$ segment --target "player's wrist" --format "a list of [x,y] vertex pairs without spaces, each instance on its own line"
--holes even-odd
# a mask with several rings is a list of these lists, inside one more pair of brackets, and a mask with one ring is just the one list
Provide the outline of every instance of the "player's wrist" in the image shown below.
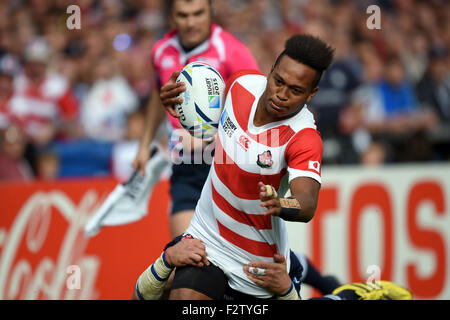
[[297,199],[291,197],[289,198],[280,198],[280,206],[281,204],[280,210],[279,217],[286,221],[297,221],[299,218],[301,213],[300,209],[300,205]]
[[291,281],[289,289],[283,293],[277,296],[277,299],[280,300],[299,300],[300,298],[296,290],[293,282]]
[[170,253],[172,252],[171,247],[170,247],[163,251],[162,258],[162,260],[164,264],[167,268],[172,269],[174,268],[174,265],[173,258]]

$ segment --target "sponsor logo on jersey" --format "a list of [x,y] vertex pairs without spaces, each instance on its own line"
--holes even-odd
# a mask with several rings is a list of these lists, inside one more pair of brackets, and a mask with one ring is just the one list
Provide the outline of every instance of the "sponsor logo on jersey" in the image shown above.
[[221,119],[221,123],[226,134],[230,137],[231,137],[237,128],[236,126],[231,120],[226,111],[223,112]]
[[309,161],[308,169],[310,169],[315,170],[315,171],[320,173],[320,162],[318,161]]
[[257,160],[257,165],[263,168],[271,168],[273,164],[272,156],[270,150],[268,150],[258,155]]
[[246,137],[243,135],[241,135],[238,141],[239,145],[246,151],[247,151],[250,144],[250,140]]

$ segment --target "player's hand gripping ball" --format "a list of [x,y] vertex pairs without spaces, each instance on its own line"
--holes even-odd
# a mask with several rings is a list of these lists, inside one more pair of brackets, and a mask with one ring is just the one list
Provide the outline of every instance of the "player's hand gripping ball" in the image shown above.
[[183,99],[183,103],[175,105],[175,110],[180,116],[179,120],[181,125],[194,137],[205,139],[210,139],[216,134],[223,106],[224,98],[225,84],[220,74],[211,66],[202,62],[192,62],[185,66],[175,82],[184,82],[186,86],[186,90],[178,95]]

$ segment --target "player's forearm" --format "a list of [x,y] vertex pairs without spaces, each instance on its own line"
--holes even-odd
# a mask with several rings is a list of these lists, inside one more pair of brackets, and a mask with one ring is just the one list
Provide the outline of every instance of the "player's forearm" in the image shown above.
[[159,126],[164,119],[165,112],[161,105],[159,97],[159,93],[156,89],[152,94],[149,103],[148,102],[145,118],[145,125],[143,133],[140,142],[140,148],[148,148],[149,144],[151,143],[155,136]]
[[316,203],[311,196],[299,194],[294,197],[286,198],[280,198],[280,202],[281,208],[279,217],[287,221],[308,222],[313,218],[316,207]]
[[173,270],[173,267],[167,262],[164,251],[163,254],[148,268],[144,271],[138,279],[135,289],[135,293],[137,297],[141,300],[158,300],[162,296],[164,289],[166,283],[168,278]]

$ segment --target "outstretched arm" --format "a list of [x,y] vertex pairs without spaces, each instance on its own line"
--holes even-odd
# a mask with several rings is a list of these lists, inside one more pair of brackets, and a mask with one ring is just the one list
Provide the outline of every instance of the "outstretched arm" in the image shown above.
[[133,166],[135,170],[139,170],[144,176],[145,172],[145,166],[147,162],[150,158],[150,154],[149,145],[153,140],[159,126],[163,120],[165,115],[164,109],[162,108],[161,103],[159,96],[159,90],[155,89],[152,93],[146,110],[144,131],[140,140],[138,152],[133,162]]
[[273,187],[269,185],[265,185],[261,182],[258,183],[260,194],[261,206],[266,207],[267,208],[266,215],[275,215],[287,221],[307,222],[312,219],[316,210],[320,185],[316,180],[306,177],[298,177],[291,181],[290,186],[292,197],[288,198],[280,198]]

